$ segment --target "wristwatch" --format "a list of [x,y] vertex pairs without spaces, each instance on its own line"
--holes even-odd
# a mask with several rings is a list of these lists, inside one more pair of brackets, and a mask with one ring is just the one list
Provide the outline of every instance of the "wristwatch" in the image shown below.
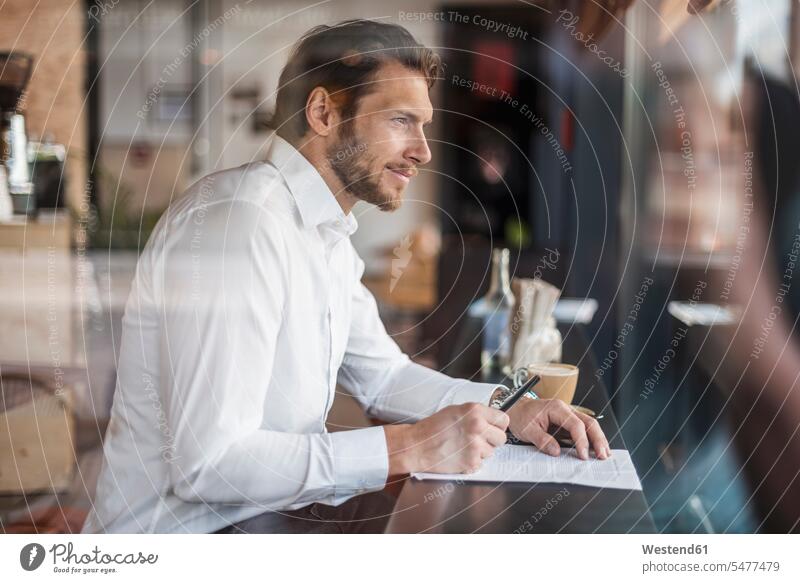
[[[498,385],[497,389],[493,392],[489,406],[494,408],[498,408],[515,392],[515,388],[510,388],[503,385]],[[536,399],[537,397],[531,394],[531,390],[524,394],[522,398],[532,399]]]

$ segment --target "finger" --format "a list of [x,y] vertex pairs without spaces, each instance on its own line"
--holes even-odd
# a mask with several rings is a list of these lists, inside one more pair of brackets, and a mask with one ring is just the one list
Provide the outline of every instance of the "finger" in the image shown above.
[[468,463],[465,470],[464,469],[464,473],[474,473],[478,471],[482,466],[483,460],[481,457],[480,461]]
[[490,457],[494,454],[495,448],[487,443],[480,448],[480,453],[481,459],[485,459]]
[[549,408],[549,421],[553,424],[568,431],[573,439],[577,453],[580,459],[586,460],[589,459],[589,443],[585,425],[573,410],[568,406],[562,402],[558,402],[559,404]]
[[610,449],[608,441],[596,419],[586,414],[579,412],[575,412],[579,419],[584,423],[589,441],[596,454],[599,459],[607,459],[610,455]]
[[532,423],[525,430],[523,438],[533,444],[540,450],[549,455],[554,456],[560,455],[561,449],[555,438],[537,425]]
[[484,414],[484,418],[492,425],[504,431],[507,429],[509,422],[509,417],[506,413],[494,408],[486,406],[482,406],[481,410]]
[[486,430],[484,436],[487,442],[493,447],[498,447],[506,443],[507,439],[505,430],[503,430],[493,425],[488,425]]
[[690,0],[687,6],[687,10],[690,14],[694,15],[698,14],[708,6],[711,2],[711,0]]

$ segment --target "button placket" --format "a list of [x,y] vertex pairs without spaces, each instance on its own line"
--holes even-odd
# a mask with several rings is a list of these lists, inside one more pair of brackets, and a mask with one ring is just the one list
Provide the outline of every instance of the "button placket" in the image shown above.
[[323,227],[322,232],[320,232],[320,237],[323,247],[325,260],[322,270],[324,271],[327,290],[326,304],[327,308],[328,344],[328,382],[326,402],[324,411],[325,413],[321,421],[322,427],[322,431],[326,431],[325,424],[326,419],[332,405],[333,399],[335,393],[336,373],[334,369],[334,330],[333,297],[335,292],[331,274],[330,261],[335,243],[330,237],[330,232]]
[[335,397],[336,381],[337,377],[336,354],[338,350],[335,333],[339,315],[335,305],[341,291],[340,287],[334,278],[333,271],[334,266],[332,260],[334,256],[334,250],[339,241],[337,239],[330,247],[328,255],[327,268],[327,275],[329,283],[328,313],[330,330],[330,338],[329,367],[330,385],[329,389],[331,397],[326,408],[326,417]]

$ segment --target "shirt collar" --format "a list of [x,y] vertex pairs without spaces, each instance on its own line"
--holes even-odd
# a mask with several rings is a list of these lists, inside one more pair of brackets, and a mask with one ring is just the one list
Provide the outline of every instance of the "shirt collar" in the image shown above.
[[267,151],[266,160],[276,167],[286,182],[294,198],[305,228],[314,228],[324,224],[349,236],[356,231],[358,224],[353,212],[345,214],[334,195],[317,170],[303,155],[286,140],[275,134]]

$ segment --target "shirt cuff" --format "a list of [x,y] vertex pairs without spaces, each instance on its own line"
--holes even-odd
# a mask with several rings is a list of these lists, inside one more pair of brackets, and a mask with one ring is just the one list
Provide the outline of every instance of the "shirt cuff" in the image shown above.
[[388,452],[384,430],[382,426],[330,433],[334,456],[334,477],[335,481],[333,505],[339,505],[353,496],[384,488],[387,479],[389,467]]
[[497,388],[505,388],[503,384],[487,383],[481,383],[466,381],[463,385],[456,387],[453,391],[453,396],[450,405],[457,405],[472,402],[476,402],[488,406],[492,395]]

